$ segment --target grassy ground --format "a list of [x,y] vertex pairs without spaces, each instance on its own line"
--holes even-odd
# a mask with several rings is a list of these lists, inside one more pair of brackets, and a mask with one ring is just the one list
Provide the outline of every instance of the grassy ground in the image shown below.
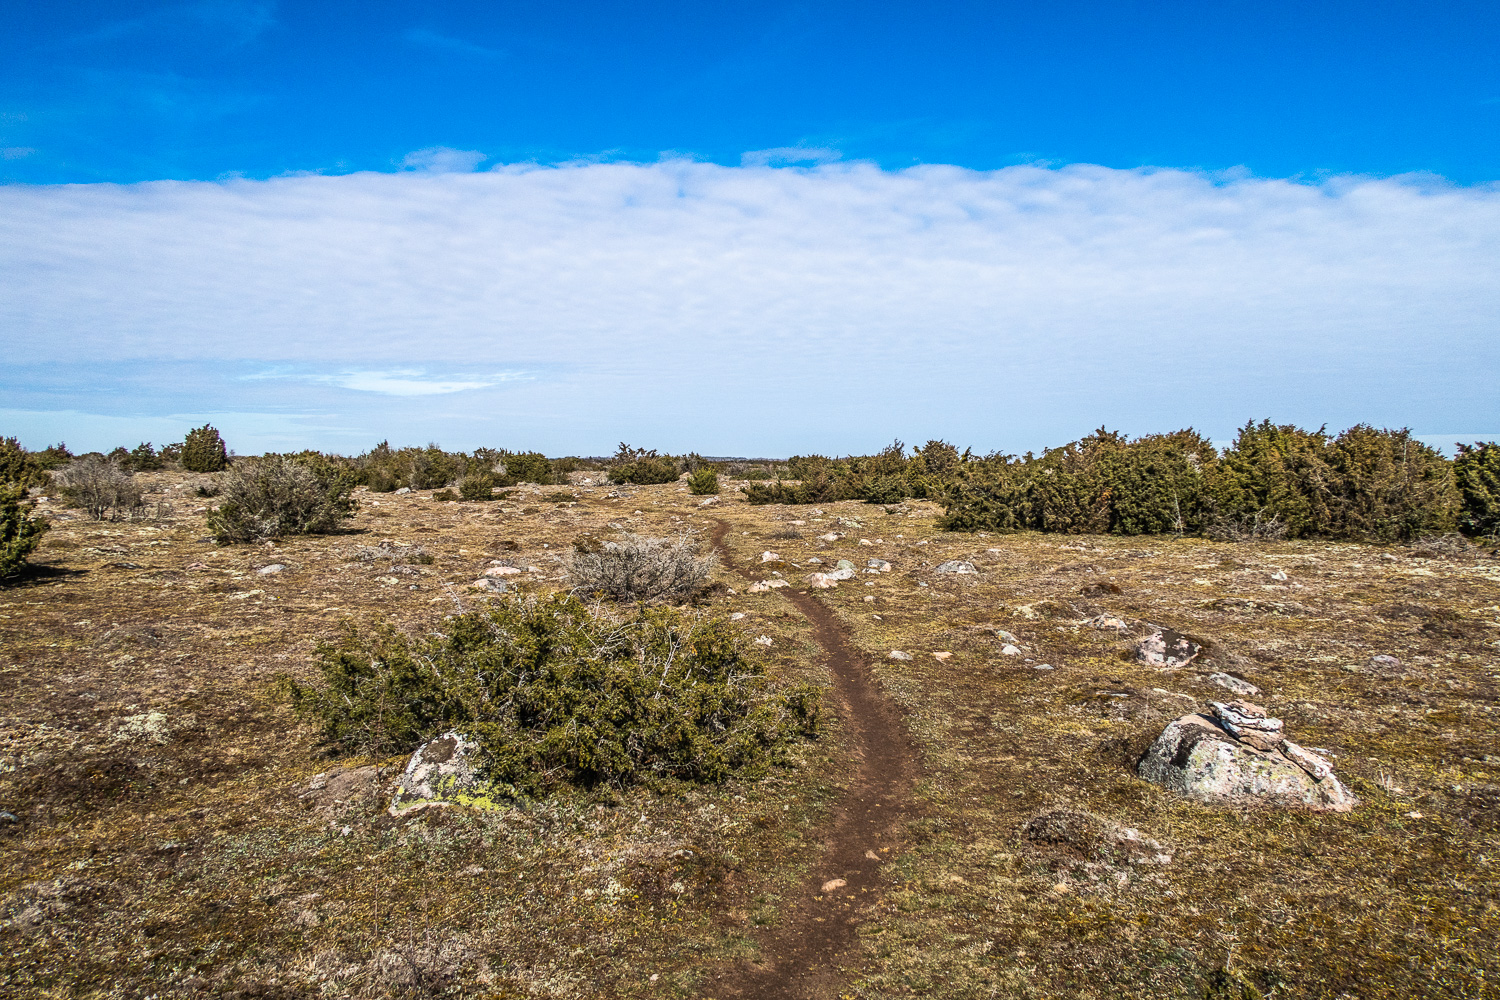
[[[836,723],[797,769],[751,785],[572,797],[489,816],[437,811],[391,819],[374,799],[337,803],[314,777],[342,768],[403,763],[329,760],[274,695],[277,673],[309,674],[311,649],[347,616],[428,627],[469,596],[462,588],[494,557],[513,561],[527,590],[564,586],[558,556],[575,535],[619,527],[651,534],[706,530],[721,517],[741,563],[774,549],[795,583],[820,560],[886,558],[894,567],[821,592],[906,712],[926,770],[888,893],[866,913],[849,996],[1500,996],[1500,897],[1494,865],[1500,842],[1500,560],[1422,558],[1398,549],[1304,543],[1227,546],[1191,540],[956,536],[935,532],[932,505],[749,508],[729,494],[707,511],[679,486],[578,489],[570,506],[523,491],[502,504],[438,504],[426,494],[368,496],[348,534],[224,548],[203,540],[205,510],[189,476],[158,475],[152,519],[125,523],[61,520],[42,546],[37,574],[0,592],[0,806],[18,818],[0,826],[0,992],[22,996],[716,996],[717,977],[780,917],[779,901],[818,858],[817,830],[847,770]],[[1133,777],[1132,762],[1167,721],[1224,694],[1195,669],[1160,673],[1121,657],[1129,637],[1082,624],[1101,611],[1210,639],[1218,667],[1254,682],[1295,741],[1333,752],[1339,775],[1364,802],[1350,815],[1220,809],[1183,802]],[[777,593],[751,594],[727,576],[705,606],[744,613],[746,637],[769,636],[778,671],[799,679],[825,680],[805,623]],[[1137,829],[1172,860],[1132,863],[1086,831],[1113,823]],[[1027,820],[1057,810],[1081,814],[1076,837],[1029,837]],[[425,548],[431,564],[358,558],[383,539]],[[977,576],[935,574],[935,565],[957,556],[974,560]],[[1399,656],[1401,671],[1367,669],[1373,653]],[[1000,629],[1015,636],[1022,655],[1002,656]]]

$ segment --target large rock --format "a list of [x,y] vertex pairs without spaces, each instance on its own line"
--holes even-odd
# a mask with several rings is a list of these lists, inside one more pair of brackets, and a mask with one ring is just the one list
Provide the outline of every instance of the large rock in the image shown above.
[[492,787],[483,777],[478,760],[478,745],[456,731],[451,731],[425,743],[412,755],[399,782],[389,810],[394,815],[424,806],[441,805],[460,805],[481,809],[501,808],[503,803],[497,800]]
[[1192,662],[1201,653],[1201,647],[1184,636],[1171,629],[1154,628],[1151,634],[1137,643],[1136,660],[1145,665],[1171,669],[1182,667]]
[[1343,812],[1357,805],[1357,801],[1330,772],[1321,781],[1279,750],[1264,752],[1234,738],[1210,716],[1190,713],[1172,722],[1144,755],[1137,768],[1140,777],[1190,798],[1212,803],[1243,804],[1253,802]]

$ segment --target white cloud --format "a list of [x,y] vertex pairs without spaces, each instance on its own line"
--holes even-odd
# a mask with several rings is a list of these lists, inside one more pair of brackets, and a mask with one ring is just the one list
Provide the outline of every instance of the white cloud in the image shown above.
[[420,149],[405,155],[401,165],[407,169],[433,173],[460,173],[473,172],[487,157],[485,153],[475,150],[461,150],[439,146]]
[[[987,173],[934,165],[893,172],[841,162],[803,169],[736,168],[681,161],[507,167],[483,173],[434,173],[435,164],[472,170],[481,154],[437,149],[407,158],[424,172],[196,183],[0,188],[0,337],[12,362],[65,365],[72,359],[233,359],[367,374],[360,387],[393,400],[358,417],[373,439],[399,436],[399,389],[475,401],[450,412],[456,428],[480,411],[549,450],[605,450],[617,440],[710,453],[857,449],[936,436],[1007,451],[1060,442],[1105,423],[1135,433],[1193,424],[1221,438],[1252,416],[1338,428],[1362,420],[1432,432],[1451,426],[1499,426],[1500,190],[1415,179],[1334,178],[1318,183],[1164,170],[1015,167]],[[471,388],[480,371],[570,371],[513,387]]]
[[351,370],[328,374],[273,372],[258,373],[243,377],[248,380],[282,379],[328,385],[351,390],[400,397],[443,395],[491,387],[535,377],[525,372],[501,372],[478,376],[451,376],[433,375],[421,369],[399,369],[395,370]]

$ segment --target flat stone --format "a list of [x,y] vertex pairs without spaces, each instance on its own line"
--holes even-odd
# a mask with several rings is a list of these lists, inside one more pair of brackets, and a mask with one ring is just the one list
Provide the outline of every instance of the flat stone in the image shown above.
[[867,568],[875,570],[882,573],[890,572],[892,567],[888,561],[877,559],[871,559],[867,561]]
[[782,561],[782,557],[779,554],[772,551],[765,551],[761,554],[760,561],[763,563],[777,561]]
[[1259,750],[1229,735],[1212,717],[1194,713],[1171,722],[1142,758],[1136,770],[1141,778],[1185,796],[1209,803],[1230,804],[1261,802],[1269,805],[1341,812],[1354,808],[1358,800],[1341,785],[1331,773],[1321,781],[1280,752]]
[[1172,629],[1155,628],[1153,632],[1138,643],[1136,655],[1137,661],[1146,665],[1170,669],[1182,667],[1192,662],[1202,652],[1200,647]]
[[1220,672],[1216,672],[1209,675],[1207,679],[1209,683],[1226,689],[1235,694],[1243,696],[1252,696],[1260,694],[1260,689],[1253,684],[1240,678]]
[[1323,781],[1331,776],[1333,768],[1331,763],[1322,757],[1303,748],[1288,740],[1283,740],[1280,745],[1280,749],[1283,755],[1300,767],[1317,781]]
[[935,572],[943,574],[959,574],[963,575],[978,574],[977,570],[972,563],[961,560],[949,560],[937,566]]
[[269,564],[256,570],[257,574],[265,576],[275,575],[285,571],[287,567],[283,564]]
[[912,654],[899,650],[892,650],[888,655],[888,659],[899,661],[909,661],[913,659]]

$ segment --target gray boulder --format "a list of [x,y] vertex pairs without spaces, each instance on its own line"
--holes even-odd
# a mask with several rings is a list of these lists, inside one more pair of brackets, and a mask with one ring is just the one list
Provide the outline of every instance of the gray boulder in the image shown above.
[[479,746],[457,731],[451,731],[425,743],[412,755],[400,779],[390,807],[391,815],[397,815],[415,808],[434,805],[459,805],[482,809],[495,809],[503,806],[494,789],[483,777],[478,758]]
[[1192,662],[1201,652],[1200,646],[1173,630],[1154,627],[1152,633],[1137,643],[1136,660],[1145,665],[1169,669],[1182,667]]
[[[1212,717],[1191,713],[1171,722],[1142,758],[1137,769],[1141,778],[1188,797],[1211,803],[1238,804],[1261,802],[1271,805],[1340,812],[1351,810],[1358,802],[1327,769],[1321,781],[1282,750],[1261,750],[1232,736]],[[1294,754],[1314,756],[1291,744]]]
[[959,574],[966,575],[979,573],[971,562],[960,560],[951,560],[937,565],[935,572],[943,574]]

